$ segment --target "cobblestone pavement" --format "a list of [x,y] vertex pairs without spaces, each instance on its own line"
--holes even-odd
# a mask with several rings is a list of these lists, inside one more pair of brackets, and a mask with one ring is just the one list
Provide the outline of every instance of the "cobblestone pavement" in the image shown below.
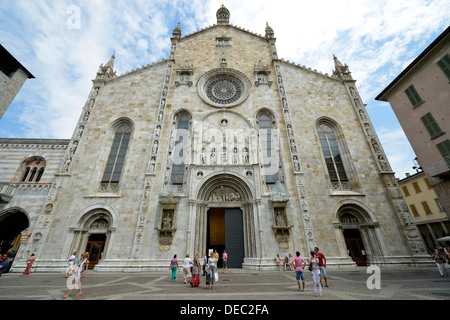
[[[299,292],[294,271],[254,271],[238,269],[229,270],[228,275],[219,270],[219,280],[216,284],[214,290],[209,290],[205,282],[205,277],[201,277],[201,285],[195,288],[183,283],[183,274],[180,269],[174,282],[170,282],[170,271],[157,273],[97,273],[90,270],[83,282],[83,296],[75,296],[77,290],[73,291],[67,300],[149,300],[160,301],[164,300],[199,301],[213,300],[218,301],[257,301],[272,300],[285,301],[308,300],[450,300],[450,278],[440,276],[436,268],[381,269],[379,275],[380,288],[368,289],[368,281],[371,286],[377,283],[374,279],[376,274],[364,267],[348,270],[327,270],[329,287],[323,288],[323,297],[315,297],[312,285],[312,278],[309,271],[305,271],[306,291]],[[63,300],[62,296],[68,292],[65,276],[61,274],[34,273],[29,277],[22,277],[17,273],[8,273],[0,277],[0,300]]]

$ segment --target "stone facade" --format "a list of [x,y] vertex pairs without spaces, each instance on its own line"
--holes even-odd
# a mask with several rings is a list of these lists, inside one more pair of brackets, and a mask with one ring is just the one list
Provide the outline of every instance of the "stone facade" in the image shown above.
[[[336,69],[331,77],[278,58],[273,30],[267,24],[265,37],[229,24],[229,11],[223,6],[218,12],[218,24],[182,37],[180,24],[173,30],[170,58],[117,77],[114,71],[114,55],[106,65],[100,67],[92,89],[48,194],[38,215],[46,217],[49,227],[34,226],[32,234],[41,233],[39,241],[45,245],[35,252],[37,271],[59,271],[65,268],[67,259],[73,251],[84,252],[93,236],[102,235],[102,256],[95,269],[99,271],[121,271],[130,272],[166,270],[173,254],[194,256],[195,252],[202,254],[210,248],[211,211],[234,209],[241,213],[243,260],[239,266],[251,269],[276,269],[273,259],[278,252],[283,256],[298,250],[305,257],[315,245],[326,254],[329,267],[341,268],[357,266],[349,253],[359,244],[364,263],[391,266],[422,265],[429,259],[368,116],[349,70],[336,59]],[[331,180],[319,138],[318,128],[322,123],[334,130],[347,179]],[[129,138],[119,179],[105,179],[115,144],[121,151],[123,140]],[[353,243],[346,230],[361,237]],[[32,239],[21,250],[30,251]],[[21,259],[15,266],[24,266]],[[49,203],[53,210],[45,211]]]

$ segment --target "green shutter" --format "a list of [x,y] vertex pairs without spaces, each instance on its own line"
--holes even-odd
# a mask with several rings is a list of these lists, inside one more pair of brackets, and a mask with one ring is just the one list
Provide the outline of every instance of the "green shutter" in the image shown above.
[[443,133],[441,129],[430,112],[421,118],[421,119],[424,125],[429,133],[431,137],[431,139],[433,139],[439,136]]
[[410,101],[414,107],[416,107],[420,105],[423,101],[422,98],[421,98],[413,85],[412,85],[406,89],[405,92]]
[[440,152],[442,156],[443,157],[450,156],[450,139],[449,141],[448,139],[444,141],[436,145],[436,146]]
[[441,60],[437,62],[438,65],[449,80],[450,80],[450,55],[448,54],[441,59]]

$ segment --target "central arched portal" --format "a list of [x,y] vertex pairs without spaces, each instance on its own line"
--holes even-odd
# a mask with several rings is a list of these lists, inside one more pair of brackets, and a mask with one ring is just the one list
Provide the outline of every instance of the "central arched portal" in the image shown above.
[[[228,257],[228,268],[241,268],[244,262],[245,258],[256,258],[255,220],[253,194],[247,184],[240,178],[233,175],[225,174],[221,174],[210,178],[200,187],[196,203],[196,220],[194,250],[202,254],[207,253],[211,250],[217,250],[221,258],[224,250],[226,250]],[[219,259],[219,267],[223,260]]]

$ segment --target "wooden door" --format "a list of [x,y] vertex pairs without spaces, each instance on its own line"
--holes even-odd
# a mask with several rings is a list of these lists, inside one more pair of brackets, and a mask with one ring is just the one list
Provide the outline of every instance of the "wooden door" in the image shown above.
[[99,261],[103,252],[106,241],[106,235],[91,235],[89,238],[86,248],[85,253],[86,251],[89,255],[89,265],[88,269],[93,269],[95,266]]
[[361,236],[359,230],[345,230],[344,235],[347,246],[348,251],[354,262],[359,266],[365,266],[366,264],[366,255],[364,247]]

